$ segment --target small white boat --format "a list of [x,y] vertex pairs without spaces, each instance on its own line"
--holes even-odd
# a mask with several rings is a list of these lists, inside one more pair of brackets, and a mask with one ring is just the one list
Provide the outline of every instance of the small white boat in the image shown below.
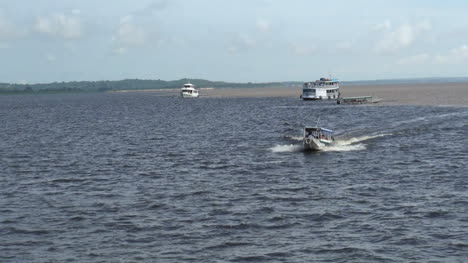
[[190,83],[187,83],[186,85],[185,83],[181,90],[181,97],[186,98],[195,98],[199,97],[199,93],[197,89],[196,90],[196,86]]
[[304,130],[304,134],[303,145],[305,150],[314,150],[316,151],[323,150],[323,148],[330,145],[334,143],[333,131],[329,129],[327,129],[320,127],[305,127]]

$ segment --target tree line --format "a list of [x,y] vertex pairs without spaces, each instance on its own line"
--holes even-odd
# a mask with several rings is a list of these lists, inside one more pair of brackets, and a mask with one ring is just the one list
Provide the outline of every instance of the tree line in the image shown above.
[[167,81],[158,79],[158,80],[129,79],[113,81],[82,81],[60,82],[33,84],[22,84],[0,83],[0,94],[16,94],[39,93],[63,93],[98,92],[103,92],[125,90],[137,90],[160,89],[173,89],[180,88],[187,83],[191,83],[201,88],[238,88],[261,87],[292,85],[301,84],[300,82],[289,82],[249,83],[234,83],[219,81],[212,81],[201,79],[186,79]]

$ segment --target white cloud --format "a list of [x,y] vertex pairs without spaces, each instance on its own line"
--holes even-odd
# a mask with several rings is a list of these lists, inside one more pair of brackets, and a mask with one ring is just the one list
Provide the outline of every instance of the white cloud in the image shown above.
[[128,52],[129,48],[143,46],[147,44],[151,41],[152,36],[151,32],[147,30],[142,26],[137,24],[133,16],[129,15],[120,18],[120,23],[112,39],[116,48],[113,49],[113,53],[118,54],[124,54]]
[[428,31],[432,29],[432,25],[429,20],[425,20],[420,22],[415,25],[416,30],[421,31]]
[[75,16],[67,16],[63,14],[58,14],[48,17],[39,17],[36,22],[35,27],[36,31],[40,33],[52,36],[62,37],[68,39],[73,39],[78,38],[82,36],[82,26],[81,22],[79,18]]
[[72,12],[72,14],[77,15],[81,14],[81,10],[79,9],[74,9],[70,12]]
[[56,56],[52,54],[48,53],[50,54],[46,54],[46,58],[47,60],[52,62],[56,60]]
[[262,32],[266,32],[270,31],[271,26],[270,22],[264,19],[257,19],[256,24],[257,31],[258,30]]
[[382,29],[386,29],[383,36],[381,40],[377,42],[375,50],[378,52],[394,52],[403,48],[411,46],[417,39],[422,33],[426,32],[431,30],[431,25],[429,21],[423,21],[419,23],[415,24],[404,24],[400,26],[394,30],[390,30],[391,25],[389,20],[386,24],[389,26],[379,27]]
[[167,8],[170,4],[168,0],[157,0],[144,7],[144,8],[139,10],[133,13],[137,16],[151,16],[158,12],[163,10]]
[[121,55],[127,53],[127,49],[123,47],[119,47],[117,48],[116,48],[112,51],[116,54],[117,54]]
[[257,42],[256,40],[247,35],[240,35],[239,38],[240,43],[244,46],[247,47],[252,47],[256,46]]
[[145,44],[147,37],[147,33],[141,28],[137,26],[130,23],[125,23],[120,25],[117,31],[117,33],[116,38],[118,42],[124,45],[127,45],[136,46]]
[[352,51],[353,47],[356,45],[355,41],[351,40],[342,40],[344,41],[339,41],[336,45],[336,49],[340,51]]
[[0,39],[4,38],[8,38],[9,37],[13,34],[14,34],[13,26],[0,14]]
[[439,64],[454,64],[461,63],[467,61],[468,61],[468,45],[462,45],[462,46],[452,49],[448,54],[435,56],[434,61],[434,63]]
[[313,54],[317,50],[315,46],[309,44],[307,45],[291,44],[291,49],[294,54],[298,56],[307,56]]
[[432,55],[425,53],[401,59],[398,62],[398,64],[405,65],[423,65],[428,63],[435,64],[459,64],[464,62],[468,62],[468,45],[461,45],[460,47],[454,48],[445,54],[437,55]]
[[273,44],[271,43],[269,34],[260,34],[263,33],[267,33],[271,30],[271,26],[270,22],[264,19],[260,18],[256,20],[254,28],[248,33],[240,33],[235,36],[233,40],[232,39],[227,50],[232,53],[240,52],[244,52],[256,48],[260,47],[271,48]]
[[11,46],[7,43],[4,43],[0,42],[0,49],[6,49],[10,47]]
[[127,15],[125,16],[120,19],[120,23],[121,25],[124,24],[131,23],[133,19],[133,16],[129,15]]
[[387,19],[383,23],[377,24],[374,26],[374,30],[379,31],[381,31],[390,30],[392,26],[391,23],[391,21]]
[[431,60],[431,56],[429,54],[423,53],[418,55],[417,55],[401,59],[398,62],[398,64],[405,65],[417,65],[424,64],[430,61]]
[[239,34],[236,39],[232,42],[228,49],[228,51],[233,52],[247,51],[257,46],[257,40],[245,34]]
[[119,47],[136,46],[144,45],[146,43],[148,36],[147,32],[141,27],[138,26],[133,23],[133,16],[125,16],[120,19],[120,24],[115,35],[113,39],[114,39]]
[[397,30],[386,33],[382,40],[378,42],[376,47],[377,51],[382,52],[394,51],[408,46],[413,43],[415,37],[415,33],[413,29],[410,25],[401,25]]
[[12,23],[5,17],[0,12],[0,40],[8,40],[24,36],[27,34],[26,30],[23,30],[19,28]]

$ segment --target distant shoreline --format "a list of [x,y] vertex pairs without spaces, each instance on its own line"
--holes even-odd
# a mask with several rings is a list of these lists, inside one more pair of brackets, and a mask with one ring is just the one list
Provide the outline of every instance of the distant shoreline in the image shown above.
[[[364,96],[373,96],[383,100],[377,105],[425,105],[448,106],[468,106],[468,82],[451,82],[447,83],[426,83],[404,84],[355,85],[341,85],[341,93],[343,97]],[[292,86],[288,87],[280,86],[274,87],[248,88],[200,88],[201,97],[233,98],[236,97],[290,97],[299,99],[302,87],[298,86]],[[153,90],[123,90],[114,92],[138,92],[159,93],[162,95],[172,95],[177,96],[181,89],[155,89]]]
[[[341,82],[341,97],[372,96],[382,100],[375,105],[427,105],[468,107],[468,81],[462,82],[447,81],[441,82],[390,83],[386,84],[365,82],[360,84],[347,82]],[[178,96],[182,85],[190,80],[184,79],[172,84],[168,87],[166,81],[158,81],[165,86],[158,87],[154,85],[155,81],[133,80],[123,81],[112,84],[105,82],[93,83],[87,82],[58,83],[43,85],[13,85],[13,88],[4,83],[7,87],[0,90],[0,95],[24,95],[86,93],[106,92],[111,93],[130,93],[135,92],[152,93],[161,96]],[[222,86],[214,86],[214,82],[206,81],[202,84],[198,84],[202,98],[210,97],[223,98],[246,97],[288,97],[298,99],[301,94],[302,86],[299,82],[293,82],[250,84],[216,83]],[[128,89],[125,87],[133,87]]]

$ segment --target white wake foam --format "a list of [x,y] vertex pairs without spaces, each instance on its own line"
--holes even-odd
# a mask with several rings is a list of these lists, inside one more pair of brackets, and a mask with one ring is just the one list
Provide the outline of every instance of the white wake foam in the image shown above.
[[294,145],[292,144],[288,145],[277,145],[269,149],[274,153],[289,152],[297,152],[302,150],[303,149],[302,145]]
[[348,138],[350,139],[337,139],[334,144],[337,145],[341,146],[345,146],[361,142],[372,139],[391,135],[392,134],[379,134],[377,135],[363,136]]
[[335,144],[328,146],[324,147],[322,151],[329,152],[341,152],[356,151],[365,150],[366,148],[364,144],[345,145],[340,145]]
[[336,139],[334,143],[332,145],[325,147],[323,151],[338,151],[342,152],[351,151],[356,151],[365,150],[366,146],[362,142],[372,139],[387,136],[392,134],[379,134],[377,135],[363,136],[348,138],[350,139]]
[[[390,134],[378,134],[376,135],[362,136],[345,139],[336,139],[334,143],[331,145],[324,147],[322,151],[329,152],[337,152],[358,151],[367,149],[363,142],[372,139],[392,135]],[[298,152],[303,150],[303,145],[288,144],[290,145],[277,145],[269,149],[274,153],[289,152]],[[288,136],[288,138],[296,140],[302,140],[302,137]]]
[[284,136],[284,137],[291,140],[302,141],[303,139],[303,137],[301,136],[293,136],[288,135]]

